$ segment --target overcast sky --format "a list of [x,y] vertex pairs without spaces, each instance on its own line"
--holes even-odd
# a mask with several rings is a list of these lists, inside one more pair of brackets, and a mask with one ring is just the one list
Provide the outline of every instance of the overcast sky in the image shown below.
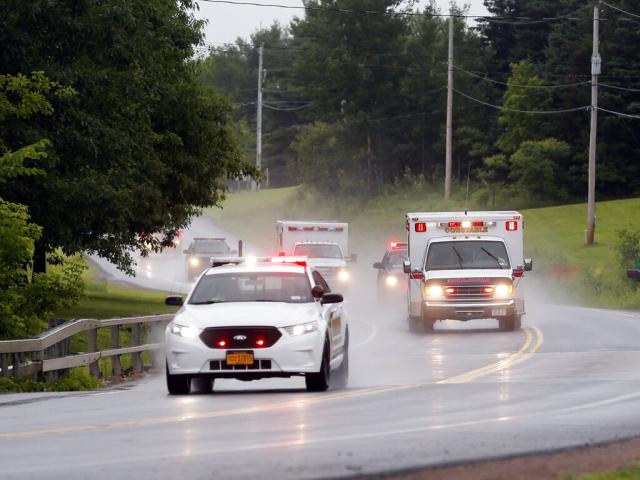
[[[302,16],[304,12],[298,9],[292,10],[279,8],[221,4],[211,3],[199,0],[200,10],[197,15],[201,18],[208,20],[209,24],[205,27],[206,41],[213,44],[232,43],[238,37],[248,39],[251,33],[261,27],[268,27],[276,20],[286,26],[294,16]],[[487,13],[482,0],[465,0],[464,2],[470,4],[470,15],[486,15]],[[256,3],[266,3],[295,6],[302,6],[302,0],[247,0]],[[449,0],[437,0],[438,6],[445,12],[449,7]],[[462,4],[463,2],[458,0],[458,4]]]

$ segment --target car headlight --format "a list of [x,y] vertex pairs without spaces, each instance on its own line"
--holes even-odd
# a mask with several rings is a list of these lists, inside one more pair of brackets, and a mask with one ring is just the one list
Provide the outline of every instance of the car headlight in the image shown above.
[[398,279],[396,276],[392,275],[388,275],[387,277],[386,275],[385,282],[386,286],[392,288],[396,287],[398,283]]
[[509,297],[512,293],[513,289],[512,285],[502,284],[500,284],[495,286],[495,297],[498,298],[505,298]]
[[298,336],[316,331],[318,328],[318,323],[315,321],[306,323],[300,324],[284,327],[288,334],[292,336]]
[[198,328],[190,326],[185,326],[173,323],[171,323],[170,330],[172,334],[178,335],[188,339],[192,339],[198,336],[199,332]]
[[425,287],[425,293],[427,297],[432,298],[442,297],[444,292],[443,287],[439,285],[433,285]]
[[189,257],[189,264],[194,267],[195,267],[199,266],[200,262],[199,258],[195,257],[191,257],[190,259]]
[[342,269],[344,270],[339,270],[337,277],[339,281],[345,282],[349,280],[350,278],[350,273],[348,270]]

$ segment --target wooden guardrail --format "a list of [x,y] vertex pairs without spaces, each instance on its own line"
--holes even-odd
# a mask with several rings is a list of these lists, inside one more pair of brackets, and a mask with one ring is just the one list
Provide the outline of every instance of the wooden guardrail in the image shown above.
[[[164,314],[146,316],[98,320],[94,319],[82,319],[68,321],[48,330],[33,338],[27,339],[0,341],[0,376],[40,376],[46,373],[52,374],[72,368],[88,365],[92,376],[100,377],[98,360],[102,358],[111,358],[111,368],[113,376],[122,375],[121,355],[132,354],[132,370],[140,373],[143,369],[141,352],[159,350],[164,346],[164,326],[173,319],[174,314]],[[87,332],[88,351],[72,353],[70,349],[70,337]],[[110,348],[98,350],[98,330],[102,328],[110,328]],[[131,345],[120,346],[120,329],[124,326],[131,327]]]

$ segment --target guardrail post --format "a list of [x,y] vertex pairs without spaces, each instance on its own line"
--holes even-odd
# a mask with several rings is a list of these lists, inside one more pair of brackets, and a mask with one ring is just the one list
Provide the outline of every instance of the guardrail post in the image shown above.
[[[112,357],[112,376],[122,376],[122,370],[120,358],[120,355],[116,355]],[[116,349],[120,348],[119,335],[119,325],[115,325],[111,327],[111,338],[112,348]]]
[[9,355],[7,354],[0,354],[0,367],[1,371],[0,376],[6,377],[9,376],[8,370],[9,360]]
[[[160,335],[161,330],[162,331],[158,321],[150,324],[149,341],[152,343],[157,343]],[[159,367],[158,357],[158,353],[154,352],[151,357],[151,365],[155,368]]]
[[19,375],[20,362],[19,353],[13,353],[12,369],[13,377],[17,378]]
[[[141,373],[143,370],[143,363],[142,361],[141,352],[133,352],[132,355],[132,368],[135,373]],[[138,322],[132,326],[132,346],[141,346],[141,326]]]
[[[98,351],[98,328],[88,329],[88,351],[92,353]],[[98,361],[90,362],[89,367],[90,373],[93,377],[97,378],[101,377],[101,374]]]

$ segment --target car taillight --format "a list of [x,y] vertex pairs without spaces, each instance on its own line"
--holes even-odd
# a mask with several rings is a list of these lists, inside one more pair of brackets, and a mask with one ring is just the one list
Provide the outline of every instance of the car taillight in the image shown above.
[[415,224],[415,232],[422,233],[426,232],[427,228],[427,227],[426,223],[420,222]]
[[256,340],[256,344],[259,348],[260,347],[264,346],[265,342],[263,338],[262,340],[261,338]]
[[513,221],[507,221],[506,224],[506,230],[509,231],[517,231],[518,227],[518,223],[519,222],[511,220]]
[[222,348],[226,346],[227,344],[228,343],[224,340],[219,340],[217,343],[218,346]]

